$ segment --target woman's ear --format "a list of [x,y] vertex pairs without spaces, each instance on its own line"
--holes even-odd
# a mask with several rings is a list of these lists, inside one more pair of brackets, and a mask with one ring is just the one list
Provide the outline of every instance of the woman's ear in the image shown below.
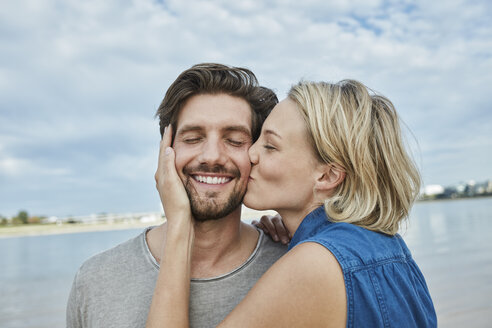
[[321,192],[327,192],[331,191],[340,184],[342,183],[346,175],[345,170],[340,166],[336,164],[330,163],[332,164],[323,164],[318,172],[318,176],[316,180],[315,186],[315,190]]

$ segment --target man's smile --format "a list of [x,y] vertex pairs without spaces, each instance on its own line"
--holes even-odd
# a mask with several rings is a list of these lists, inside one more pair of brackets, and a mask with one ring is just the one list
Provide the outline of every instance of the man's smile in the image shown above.
[[232,180],[232,177],[228,176],[207,175],[197,174],[195,175],[191,175],[194,180],[201,183],[212,185],[220,185],[225,184]]

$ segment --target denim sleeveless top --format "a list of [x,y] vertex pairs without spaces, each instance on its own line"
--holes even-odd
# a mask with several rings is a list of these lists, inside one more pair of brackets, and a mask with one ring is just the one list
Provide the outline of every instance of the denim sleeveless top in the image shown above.
[[301,243],[308,242],[315,242],[327,248],[337,259],[342,269],[345,283],[347,302],[347,327],[437,327],[437,320],[435,310],[424,278],[405,243],[399,235],[391,236],[376,232],[348,223],[335,223],[328,221],[323,205],[306,216],[296,231],[289,245],[289,250]]

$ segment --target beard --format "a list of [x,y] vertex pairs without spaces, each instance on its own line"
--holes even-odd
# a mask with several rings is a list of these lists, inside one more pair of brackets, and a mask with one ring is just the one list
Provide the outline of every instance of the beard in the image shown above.
[[201,222],[212,220],[217,220],[222,218],[233,212],[241,203],[247,188],[241,188],[241,185],[235,184],[234,188],[225,201],[218,200],[219,192],[208,192],[203,195],[199,195],[191,182],[192,178],[189,172],[197,171],[205,173],[223,173],[232,174],[233,178],[238,180],[241,176],[240,171],[236,168],[227,170],[224,166],[218,165],[212,167],[202,164],[193,168],[183,167],[183,173],[188,177],[184,186],[190,202],[191,211],[195,220]]

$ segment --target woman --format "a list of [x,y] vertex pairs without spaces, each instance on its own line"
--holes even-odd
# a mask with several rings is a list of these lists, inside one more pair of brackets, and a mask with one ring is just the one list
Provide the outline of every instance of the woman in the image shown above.
[[[220,326],[283,327],[433,327],[437,325],[435,312],[424,278],[397,230],[408,214],[420,187],[419,174],[403,146],[397,114],[391,102],[382,96],[371,95],[366,87],[357,81],[347,80],[336,84],[303,82],[292,87],[287,98],[277,105],[264,123],[260,137],[249,151],[252,167],[244,204],[255,209],[275,209],[293,237],[289,245],[289,252],[270,268]],[[167,130],[161,146],[165,151],[158,174],[160,189],[164,187],[177,191],[161,197],[168,216],[168,237],[164,256],[148,320],[148,326],[178,327],[187,326],[190,250],[193,240],[193,227],[188,201],[174,167],[174,154],[170,146],[170,134]]]

